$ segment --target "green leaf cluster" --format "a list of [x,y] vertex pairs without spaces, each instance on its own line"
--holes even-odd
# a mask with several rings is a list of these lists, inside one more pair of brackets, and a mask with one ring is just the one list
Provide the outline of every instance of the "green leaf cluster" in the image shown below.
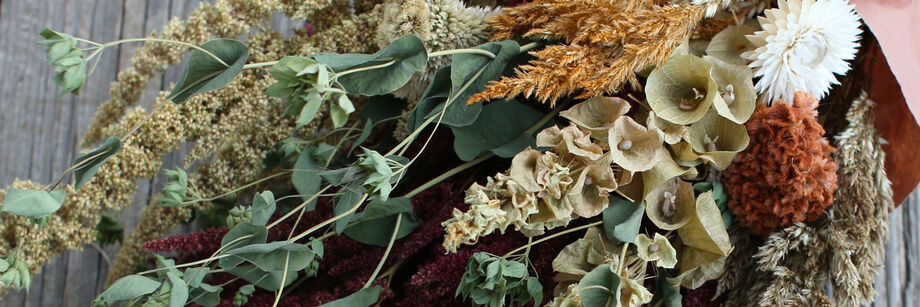
[[29,290],[31,278],[28,268],[25,262],[20,260],[13,255],[11,255],[4,259],[0,259],[0,284],[13,287],[20,290],[22,289]]
[[173,170],[166,170],[163,172],[167,175],[168,180],[161,192],[161,194],[157,199],[160,205],[164,207],[176,207],[181,206],[188,196],[188,177],[186,172],[180,168]]
[[123,241],[124,233],[124,225],[116,218],[118,217],[105,213],[107,214],[102,214],[99,222],[95,228],[97,232],[96,237],[96,241],[101,245],[109,245],[117,242],[120,243]]
[[366,176],[363,183],[364,187],[376,195],[385,202],[388,198],[392,190],[394,185],[401,179],[404,174],[409,162],[408,158],[394,155],[390,155],[385,157],[376,151],[361,147],[364,152],[359,159],[357,164],[366,171]]
[[232,228],[239,224],[246,223],[252,223],[252,206],[244,206],[240,205],[232,208],[228,211],[225,219],[225,223],[227,227]]
[[319,62],[310,57],[288,56],[283,58],[270,69],[268,70],[277,81],[268,87],[266,94],[273,97],[286,98],[286,108],[285,113],[298,116],[296,123],[298,127],[304,126],[313,120],[324,102],[329,104],[330,115],[336,128],[341,127],[347,121],[348,117],[355,109],[345,90],[336,83],[334,71],[330,66]]
[[241,286],[235,294],[234,297],[233,304],[236,306],[241,306],[247,303],[250,296],[254,293],[255,289],[252,284],[246,284],[248,285]]
[[522,305],[533,299],[535,305],[539,305],[542,301],[542,286],[536,277],[529,276],[526,265],[520,262],[509,260],[482,252],[478,252],[472,256],[455,294],[467,298],[471,298],[474,305],[481,306],[499,307],[507,304],[516,305]]
[[74,188],[79,189],[92,178],[97,171],[99,167],[114,155],[120,151],[122,143],[118,137],[109,137],[104,143],[94,150],[78,157],[74,161],[75,168],[73,172],[74,180]]
[[219,304],[222,287],[208,284],[202,281],[211,270],[205,267],[194,267],[181,271],[175,268],[175,261],[154,254],[159,270],[156,274],[157,279],[150,278],[138,275],[129,275],[118,280],[102,293],[93,301],[92,306],[97,307],[110,306],[119,301],[129,301],[126,306],[160,306],[179,307],[184,306],[188,303],[193,303],[204,306],[214,306]]
[[175,85],[167,98],[176,103],[182,103],[193,95],[222,88],[234,80],[241,72],[250,54],[248,46],[240,41],[224,38],[211,40],[199,46],[211,54],[197,49],[192,51],[183,75]]
[[77,39],[67,34],[54,31],[46,28],[39,33],[45,40],[38,43],[48,47],[46,61],[48,65],[54,67],[57,74],[53,77],[52,81],[62,88],[62,95],[68,93],[79,94],[80,91],[87,77],[86,62],[83,52],[77,45]]

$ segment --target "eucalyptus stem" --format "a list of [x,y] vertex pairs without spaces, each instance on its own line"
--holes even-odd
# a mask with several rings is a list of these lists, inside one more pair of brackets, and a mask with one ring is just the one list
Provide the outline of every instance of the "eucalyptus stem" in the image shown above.
[[266,62],[262,62],[247,64],[243,66],[243,69],[259,68],[260,67],[271,66],[276,64],[280,61],[270,61]]
[[201,202],[212,201],[224,197],[228,196],[265,181],[290,173],[290,171],[284,171],[262,178],[231,190],[222,194],[207,198],[200,198],[193,200],[182,202],[181,205],[184,206],[193,204]]
[[289,261],[290,252],[287,252],[286,254],[282,277],[279,288],[272,306],[277,307],[280,300],[283,292],[288,271]]
[[450,177],[482,162],[492,157],[494,157],[494,153],[490,152],[474,160],[467,162],[456,167],[429,181],[404,195],[403,197],[407,198],[411,198],[434,185],[435,185]]
[[270,229],[282,222],[299,210],[317,198],[332,186],[326,186],[308,199],[293,209],[283,216],[279,218],[267,226],[268,229]]
[[368,280],[365,284],[363,288],[369,288],[373,282],[376,278],[385,263],[392,248],[399,230],[402,214],[398,214],[394,228],[387,246],[383,255],[380,261],[372,274]]
[[349,69],[335,74],[337,78],[346,75],[353,73],[370,70],[387,67],[392,65],[396,63],[396,60],[390,60],[390,61],[380,64],[374,65],[355,68]]
[[311,228],[293,238],[287,241],[295,242],[315,231],[342,218],[355,212],[368,197],[370,194],[364,193],[361,198],[353,207],[346,211]]
[[465,48],[463,49],[457,49],[443,50],[429,53],[428,55],[429,59],[431,57],[443,56],[457,54],[477,54],[486,56],[493,60],[496,56],[496,55],[486,50],[474,48]]
[[340,138],[335,147],[334,150],[331,151],[329,155],[326,159],[326,163],[324,165],[324,169],[328,168],[332,161],[334,156],[340,149],[340,148],[346,139],[350,136],[353,131],[358,130],[357,128],[358,122],[355,122],[342,138]]
[[520,52],[525,52],[542,45],[541,43],[537,42],[531,42],[520,47]]
[[217,56],[209,51],[197,45],[185,42],[173,40],[154,38],[133,38],[131,39],[124,39],[106,43],[101,46],[101,48],[105,48],[124,43],[135,42],[159,42],[176,44],[181,45],[192,48],[205,53],[213,58],[226,67],[230,67],[230,65],[226,63],[221,59]]
[[542,238],[515,249],[505,254],[502,258],[506,258],[520,251],[528,248],[531,246],[536,245],[559,236],[596,226],[599,226],[603,224],[603,221],[599,221],[592,223],[570,229],[565,230]]
[[221,255],[200,260],[193,262],[176,265],[153,269],[141,272],[135,275],[142,275],[170,269],[174,269],[179,268],[193,266],[198,264],[205,263],[227,257],[232,256],[232,255],[227,254],[225,255]]

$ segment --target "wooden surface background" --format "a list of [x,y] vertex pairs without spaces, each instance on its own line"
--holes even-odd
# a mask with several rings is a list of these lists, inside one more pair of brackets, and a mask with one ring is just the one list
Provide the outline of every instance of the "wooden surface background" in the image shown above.
[[[183,18],[198,6],[199,0],[0,0],[0,159],[0,186],[6,187],[16,178],[47,182],[68,167],[78,151],[78,143],[97,107],[108,98],[109,83],[115,79],[117,72],[127,66],[137,44],[121,45],[105,52],[99,65],[79,96],[60,96],[60,89],[50,81],[55,71],[46,66],[44,48],[35,43],[40,40],[38,33],[46,27],[98,42],[106,42],[126,38],[142,37],[161,28],[173,17]],[[84,250],[67,252],[44,267],[41,273],[34,276],[30,292],[11,292],[0,300],[1,306],[86,306],[102,288],[109,264],[103,253],[113,256],[118,247],[108,247],[100,250],[88,245]],[[886,249],[887,255],[886,265],[876,284],[879,294],[876,301],[877,306],[920,306],[920,264],[911,263],[920,259],[920,190],[916,190],[891,216],[891,237]],[[162,184],[162,178],[141,182],[134,203],[120,214],[128,232],[136,225],[140,209]],[[151,97],[177,79],[180,69],[172,68],[162,76],[152,81],[140,104],[146,107],[152,105]],[[164,167],[172,167],[185,152],[180,150],[167,158]],[[290,23],[276,17],[272,23],[275,28],[290,29]]]

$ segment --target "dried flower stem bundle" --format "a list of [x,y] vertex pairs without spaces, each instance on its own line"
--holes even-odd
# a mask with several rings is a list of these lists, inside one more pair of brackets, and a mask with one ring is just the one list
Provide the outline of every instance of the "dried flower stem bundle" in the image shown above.
[[581,98],[587,98],[606,93],[617,92],[628,82],[634,88],[642,87],[634,73],[651,65],[662,65],[674,49],[690,36],[693,28],[703,16],[706,7],[699,5],[679,5],[659,6],[653,1],[572,1],[542,0],[507,10],[493,20],[494,39],[506,39],[518,36],[527,37],[544,37],[562,39],[566,44],[548,46],[542,50],[531,52],[537,59],[516,68],[516,77],[505,77],[490,84],[486,91],[471,98],[469,102],[509,98],[522,94],[552,104],[561,97],[576,94]]

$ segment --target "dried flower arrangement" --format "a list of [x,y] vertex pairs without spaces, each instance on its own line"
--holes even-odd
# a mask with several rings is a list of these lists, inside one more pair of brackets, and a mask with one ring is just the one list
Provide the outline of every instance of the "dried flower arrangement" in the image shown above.
[[[43,42],[63,93],[78,94],[98,55],[116,44],[144,41],[131,66],[120,74],[85,136],[83,145],[102,144],[78,157],[71,168],[49,185],[20,180],[1,192],[2,210],[0,281],[7,288],[28,289],[30,276],[61,252],[94,241],[123,242],[103,291],[93,302],[93,306],[128,305],[366,306],[473,305],[621,306],[863,304],[873,300],[872,283],[887,236],[887,213],[893,202],[870,102],[865,95],[853,99],[845,118],[848,129],[828,140],[816,107],[856,55],[861,26],[858,15],[845,0],[781,0],[771,9],[771,1],[713,0],[563,0],[507,1],[503,7],[455,0],[358,1],[218,0],[148,38],[100,43],[45,29]],[[140,224],[122,241],[117,223],[102,213],[130,204],[137,177],[151,177],[162,171],[170,180],[142,212]],[[152,76],[179,62],[187,52],[185,75],[147,111],[133,105]],[[275,11],[310,24],[288,38],[263,26]],[[162,157],[184,142],[196,142],[181,169],[161,169]],[[194,217],[209,225],[200,231],[165,237],[176,224]]]

